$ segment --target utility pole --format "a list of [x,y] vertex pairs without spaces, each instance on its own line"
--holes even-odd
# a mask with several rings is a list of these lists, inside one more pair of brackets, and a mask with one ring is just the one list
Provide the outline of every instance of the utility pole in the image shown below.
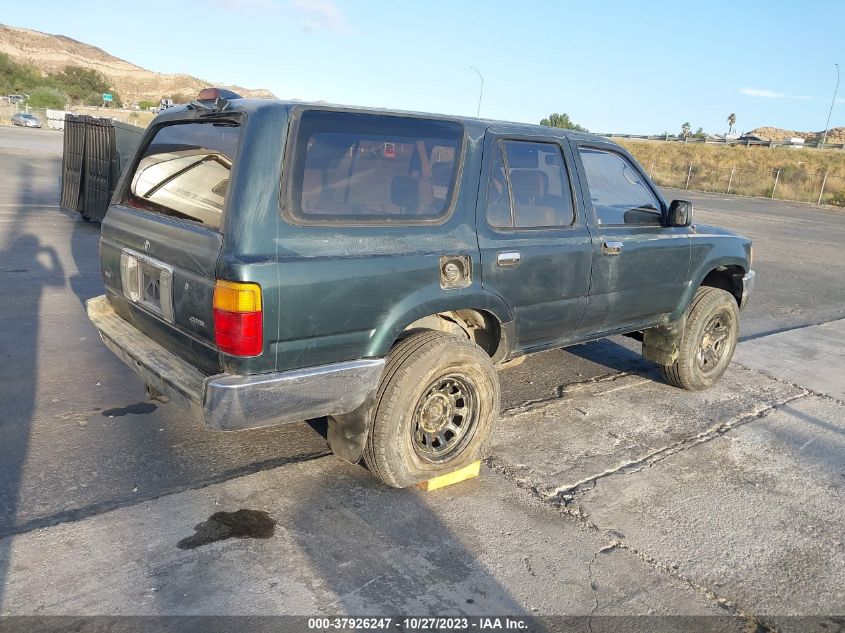
[[475,71],[475,73],[479,76],[480,82],[480,88],[478,100],[477,113],[477,117],[481,116],[480,115],[480,110],[482,99],[484,83],[484,79],[483,76],[477,68],[473,66],[470,66],[471,69]]
[[838,63],[835,63],[837,79],[829,112],[822,141],[822,145],[825,144],[831,116],[832,112],[835,102],[838,89],[839,81],[839,67]]

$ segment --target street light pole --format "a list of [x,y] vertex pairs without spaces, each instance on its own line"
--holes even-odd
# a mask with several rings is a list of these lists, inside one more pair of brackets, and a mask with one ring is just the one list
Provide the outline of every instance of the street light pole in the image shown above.
[[481,83],[480,87],[477,110],[477,117],[480,116],[480,110],[483,92],[484,80],[483,76],[477,68],[473,66],[470,66],[471,69],[474,70],[479,77]]
[[825,144],[831,116],[832,112],[836,99],[838,89],[839,81],[839,67],[838,63],[835,64],[837,74],[837,78],[832,100],[827,121],[826,124],[822,142],[822,144]]

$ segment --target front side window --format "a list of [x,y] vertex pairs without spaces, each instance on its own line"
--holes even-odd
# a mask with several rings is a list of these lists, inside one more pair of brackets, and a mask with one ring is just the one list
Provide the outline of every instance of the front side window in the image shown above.
[[176,123],[159,129],[145,150],[132,176],[124,203],[128,206],[201,223],[215,229],[219,228],[231,170],[240,135],[240,127],[234,122],[208,122]]
[[437,220],[449,212],[454,194],[463,142],[463,127],[456,122],[360,113],[308,110],[301,114],[291,151],[287,212],[295,220],[310,222],[323,220],[345,222],[409,222]]
[[626,158],[617,153],[588,147],[579,147],[579,153],[583,164],[592,203],[598,223],[602,225],[661,225],[661,207],[657,198],[643,181],[638,172]]
[[560,148],[557,144],[510,140],[506,140],[494,146],[494,155],[488,186],[487,209],[487,222],[495,228],[530,228],[570,226],[574,220],[574,207],[569,182]]

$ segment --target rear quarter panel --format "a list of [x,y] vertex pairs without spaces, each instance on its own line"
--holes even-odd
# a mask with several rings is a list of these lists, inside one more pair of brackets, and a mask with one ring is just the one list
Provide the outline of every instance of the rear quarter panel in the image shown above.
[[[405,327],[422,316],[445,310],[464,308],[488,309],[503,322],[511,321],[509,310],[501,299],[481,289],[478,247],[474,226],[483,128],[469,129],[454,208],[448,219],[441,224],[376,226],[325,224],[302,226],[287,222],[282,216],[279,202],[286,122],[278,110],[251,114],[226,221],[223,252],[218,264],[218,277],[259,283],[263,291],[265,347],[262,357],[232,361],[231,367],[245,373],[300,368],[365,357],[383,357]],[[441,290],[439,260],[444,254],[469,256],[472,263],[472,284],[464,289]]]

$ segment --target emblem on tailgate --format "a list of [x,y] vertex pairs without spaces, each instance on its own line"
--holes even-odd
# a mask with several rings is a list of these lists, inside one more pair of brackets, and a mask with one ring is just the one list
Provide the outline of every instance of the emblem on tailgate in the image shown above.
[[204,321],[196,317],[192,316],[190,316],[188,320],[191,325],[195,327],[199,327],[203,328],[207,327]]

